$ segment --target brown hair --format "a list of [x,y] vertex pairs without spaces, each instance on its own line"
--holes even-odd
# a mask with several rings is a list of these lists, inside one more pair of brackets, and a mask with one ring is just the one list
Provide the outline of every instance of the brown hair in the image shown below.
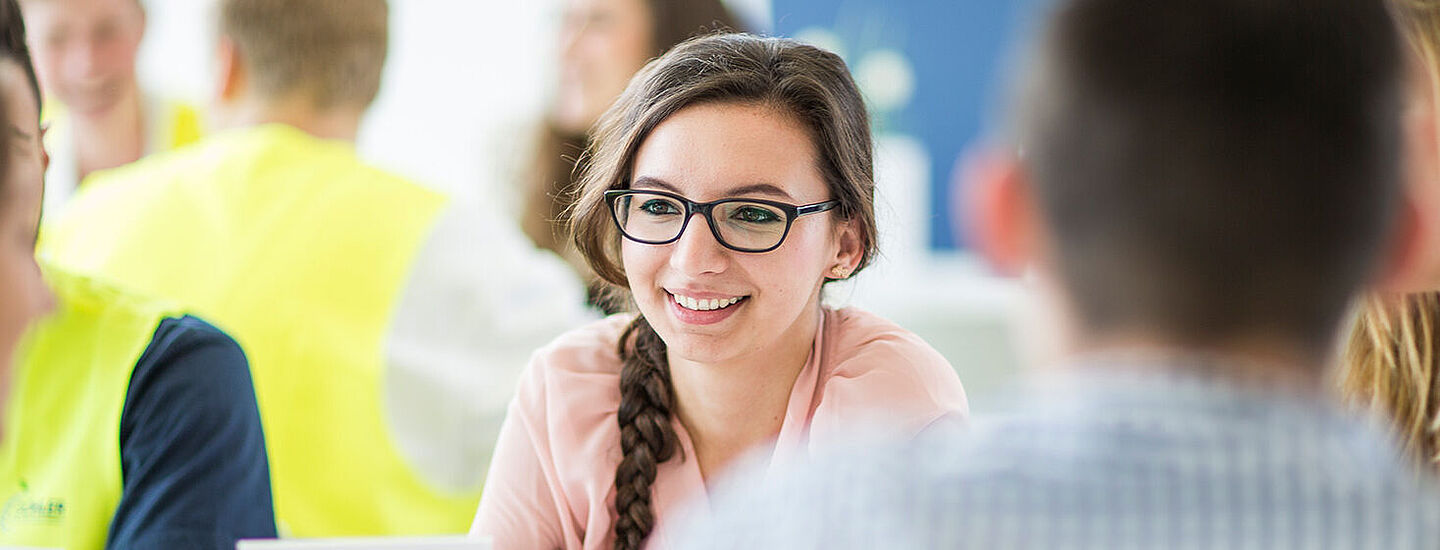
[[299,93],[319,109],[341,106],[368,106],[377,95],[388,48],[388,3],[384,0],[225,0],[221,9],[221,33],[236,43],[258,93],[271,98]]
[[[789,40],[733,34],[702,37],[683,43],[639,72],[619,99],[602,117],[580,181],[580,196],[573,217],[575,243],[596,274],[622,296],[628,283],[619,255],[619,237],[603,195],[606,190],[627,188],[635,155],[646,138],[661,122],[686,107],[710,103],[734,103],[766,106],[791,116],[810,132],[818,153],[818,168],[838,204],[836,219],[850,221],[857,229],[864,254],[856,270],[863,268],[875,254],[876,230],[873,207],[873,153],[868,119],[862,98],[842,60],[832,53]],[[665,344],[641,315],[626,329],[618,344],[623,364],[620,385],[621,399],[619,417],[623,458],[616,472],[615,549],[637,549],[654,525],[650,489],[658,465],[672,456],[677,446],[671,423],[674,405]]]
[[[1376,293],[1364,299],[1348,340],[1339,380],[1341,393],[1348,403],[1372,410],[1388,419],[1402,452],[1414,463],[1433,473],[1440,473],[1440,348],[1440,292],[1425,292],[1405,295]],[[1440,3],[1435,0],[1389,0],[1389,4],[1412,50],[1425,64],[1425,77],[1433,90],[1440,75]]]
[[[548,120],[541,129],[536,145],[525,192],[521,223],[522,229],[538,246],[560,253],[573,263],[579,262],[566,238],[571,232],[563,214],[576,202],[577,160],[588,146],[588,135],[566,132]],[[744,32],[742,28],[720,0],[645,0],[651,18],[652,56],[658,57],[679,43],[694,36],[721,31]]]

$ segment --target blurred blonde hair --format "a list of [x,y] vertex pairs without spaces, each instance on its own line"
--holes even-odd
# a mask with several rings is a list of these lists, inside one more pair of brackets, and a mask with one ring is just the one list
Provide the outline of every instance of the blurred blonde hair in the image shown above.
[[1367,297],[1362,304],[1360,314],[1352,330],[1345,355],[1346,366],[1341,377],[1341,388],[1347,401],[1387,416],[1403,454],[1430,472],[1440,473],[1440,363],[1440,348],[1437,331],[1440,326],[1440,291],[1404,295],[1378,294]]
[[301,94],[319,109],[341,106],[367,107],[377,95],[388,50],[388,3],[384,0],[225,0],[221,6],[220,28],[223,35],[233,41],[240,52],[257,92],[265,97],[275,98],[290,94]]

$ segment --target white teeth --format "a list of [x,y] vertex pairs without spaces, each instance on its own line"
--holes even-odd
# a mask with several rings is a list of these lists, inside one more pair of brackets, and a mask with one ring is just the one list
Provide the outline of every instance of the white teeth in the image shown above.
[[724,299],[698,299],[686,296],[672,294],[677,304],[687,309],[699,311],[706,311],[720,309],[730,306],[740,301],[744,297],[736,297]]

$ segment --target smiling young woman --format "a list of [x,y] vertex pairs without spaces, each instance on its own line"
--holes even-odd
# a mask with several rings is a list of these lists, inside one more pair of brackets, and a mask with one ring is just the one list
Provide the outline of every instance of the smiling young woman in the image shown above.
[[493,536],[498,547],[571,549],[665,547],[663,526],[681,504],[704,511],[708,486],[744,453],[775,466],[868,431],[907,438],[940,421],[963,421],[967,413],[964,391],[952,367],[920,338],[873,314],[822,306],[822,287],[861,270],[875,254],[872,147],[863,101],[842,61],[832,53],[791,41],[732,34],[700,38],[684,43],[644,68],[601,121],[573,220],[576,242],[595,272],[638,309],[572,332],[536,353],[509,410],[472,532]]

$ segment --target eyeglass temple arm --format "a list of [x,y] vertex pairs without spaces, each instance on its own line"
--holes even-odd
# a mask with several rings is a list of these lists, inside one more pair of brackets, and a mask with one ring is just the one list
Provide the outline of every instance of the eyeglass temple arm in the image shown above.
[[803,215],[826,211],[835,208],[840,202],[832,200],[820,203],[796,207],[795,213],[797,217]]

